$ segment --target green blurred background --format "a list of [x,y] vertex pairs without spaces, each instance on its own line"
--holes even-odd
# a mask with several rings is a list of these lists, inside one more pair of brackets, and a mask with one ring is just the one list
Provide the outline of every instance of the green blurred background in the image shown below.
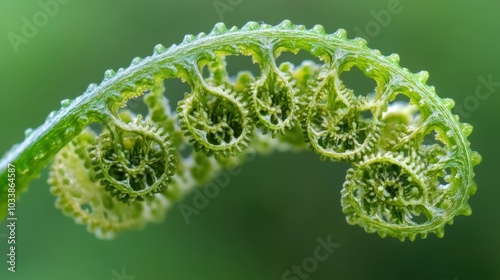
[[[48,191],[46,171],[33,183],[18,203],[17,254],[17,273],[6,271],[5,239],[0,240],[0,279],[119,279],[123,269],[137,280],[148,279],[281,279],[284,272],[313,254],[319,236],[341,245],[307,279],[500,279],[500,234],[498,172],[498,110],[500,86],[493,88],[489,97],[479,101],[473,97],[481,76],[500,82],[499,55],[500,1],[398,1],[402,12],[392,15],[390,21],[377,23],[375,14],[387,8],[391,0],[363,1],[232,0],[184,1],[84,1],[70,0],[25,44],[19,45],[17,54],[8,38],[9,31],[20,35],[24,16],[29,19],[42,10],[37,1],[2,0],[0,4],[0,130],[0,154],[23,139],[24,129],[41,125],[50,111],[59,108],[61,99],[78,97],[90,82],[100,82],[106,69],[128,66],[133,57],[151,55],[154,44],[178,44],[186,33],[209,32],[215,23],[222,20],[229,26],[241,26],[250,19],[275,25],[285,19],[311,27],[315,24],[323,24],[329,33],[343,27],[351,38],[359,35],[355,30],[368,28],[369,47],[379,49],[385,54],[396,52],[401,56],[401,65],[415,72],[425,69],[430,73],[429,84],[436,86],[439,96],[453,98],[458,105],[466,105],[460,119],[474,125],[474,132],[469,138],[473,148],[482,154],[483,162],[475,169],[479,190],[470,200],[473,211],[472,217],[457,217],[453,226],[447,226],[443,240],[431,235],[426,239],[403,243],[398,240],[365,233],[360,227],[347,225],[340,204],[340,191],[348,164],[322,162],[311,152],[278,154],[258,158],[243,166],[242,173],[232,178],[228,187],[186,225],[178,208],[172,208],[164,223],[148,226],[145,230],[124,233],[112,242],[99,240],[54,208],[54,198]],[[172,82],[170,90],[179,94],[187,87]],[[219,14],[213,5],[229,5],[229,9]],[[2,222],[0,234],[7,234],[7,229]]]

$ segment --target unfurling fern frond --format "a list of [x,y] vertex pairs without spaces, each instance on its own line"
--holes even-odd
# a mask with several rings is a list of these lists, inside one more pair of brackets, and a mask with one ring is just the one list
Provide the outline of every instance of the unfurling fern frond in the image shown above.
[[[398,55],[383,56],[379,51],[369,49],[363,39],[347,39],[344,29],[328,35],[319,24],[311,29],[285,21],[276,26],[250,22],[240,29],[235,27],[228,29],[219,22],[209,34],[187,35],[181,44],[169,47],[155,46],[153,56],[134,59],[128,69],[108,70],[101,84],[91,84],[85,93],[74,101],[64,101],[60,110],[52,113],[44,124],[30,134],[24,142],[12,148],[0,162],[0,180],[6,183],[8,163],[14,163],[19,169],[18,192],[24,189],[49,161],[53,159],[49,180],[59,208],[100,237],[109,238],[121,230],[143,227],[147,222],[160,220],[168,207],[196,186],[208,182],[220,168],[242,164],[245,154],[311,147],[322,159],[352,162],[342,190],[342,206],[348,222],[362,226],[369,232],[377,232],[381,235],[413,240],[419,235],[425,238],[430,231],[442,238],[445,224],[451,224],[455,216],[471,214],[468,199],[476,190],[473,168],[482,158],[470,149],[467,138],[473,129],[470,125],[461,123],[450,111],[454,104],[452,100],[438,98],[433,87],[426,85],[428,74],[424,72],[414,73],[400,66]],[[377,83],[374,94],[358,95],[344,83],[340,75],[355,67],[366,76]],[[164,94],[163,81],[170,78],[179,78],[188,83],[191,89],[175,109],[171,109]],[[257,77],[243,69],[235,78],[227,75],[226,57],[237,55],[249,56],[261,68]],[[297,66],[290,63],[275,64],[281,53],[305,51],[320,59],[321,63],[306,61]],[[125,108],[128,100],[143,95],[148,111],[143,117]],[[7,186],[0,188],[0,209],[4,216],[6,209]],[[99,122],[103,128],[98,134],[88,127]],[[397,101],[403,95],[410,103]]]

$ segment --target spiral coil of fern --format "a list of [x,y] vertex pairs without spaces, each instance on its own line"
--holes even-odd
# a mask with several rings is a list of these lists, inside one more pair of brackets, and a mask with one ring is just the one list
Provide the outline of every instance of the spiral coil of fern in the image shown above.
[[136,200],[153,199],[154,194],[164,191],[170,181],[176,166],[176,158],[169,139],[164,133],[163,129],[154,124],[142,121],[143,116],[139,115],[135,122],[127,124],[117,122],[109,126],[109,133],[103,133],[96,140],[95,144],[89,147],[88,153],[91,158],[91,164],[101,185],[115,197],[119,200],[130,204]]
[[[103,187],[112,198],[127,202],[133,207],[165,194],[173,201],[201,183],[211,178],[208,174],[230,164],[239,164],[246,153],[279,149],[304,148],[296,136],[301,134],[320,158],[353,162],[342,191],[342,204],[349,223],[364,226],[366,231],[412,240],[419,234],[424,238],[430,231],[441,237],[445,223],[452,223],[455,216],[471,214],[467,200],[475,191],[473,166],[480,162],[481,157],[470,149],[467,139],[473,127],[461,123],[451,112],[453,101],[439,98],[432,87],[426,85],[428,74],[424,72],[414,74],[401,67],[398,55],[384,56],[366,47],[366,41],[358,39],[348,40],[344,29],[328,35],[319,24],[311,29],[285,21],[276,26],[249,22],[242,28],[228,28],[218,23],[209,34],[187,35],[182,43],[168,48],[158,45],[151,57],[134,59],[129,68],[106,72],[104,80],[100,85],[92,84],[81,98],[66,104],[19,146],[14,148],[0,163],[2,179],[7,161],[16,163],[23,175],[20,185],[26,185],[58,151],[76,137],[92,122],[104,122],[107,128],[93,145],[88,157],[95,173],[95,188]],[[148,125],[138,118],[122,124],[119,120],[108,124],[109,116],[117,116],[128,100],[142,95],[147,91],[154,92],[144,100],[149,108]],[[158,89],[163,79],[180,78],[190,84],[191,90],[177,106],[178,119]],[[344,84],[340,75],[355,66],[377,83],[375,94],[359,97]],[[249,55],[261,68],[259,77],[243,72],[235,80],[227,76],[225,56]],[[277,66],[275,60],[284,51],[296,53],[301,49],[320,59],[322,63],[305,62],[298,66],[287,63]],[[56,170],[50,179],[55,188],[68,188]],[[180,150],[191,143],[195,151],[182,156]],[[406,96],[411,104],[395,103],[398,95]],[[201,73],[207,66],[211,75],[205,79]],[[60,166],[67,158],[58,156],[55,164]],[[429,145],[426,141],[427,135],[436,135]],[[37,158],[36,164],[28,166],[29,158]],[[49,140],[54,140],[51,145],[38,145]],[[199,173],[200,165],[206,166],[206,171]],[[2,188],[0,197],[6,196],[6,189]]]

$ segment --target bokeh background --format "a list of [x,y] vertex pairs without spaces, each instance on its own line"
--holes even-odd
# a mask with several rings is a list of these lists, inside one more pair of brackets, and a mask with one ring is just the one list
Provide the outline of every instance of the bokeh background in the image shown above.
[[[436,86],[439,96],[452,98],[466,110],[460,113],[461,119],[474,125],[474,133],[469,137],[473,149],[482,153],[483,161],[475,170],[479,191],[470,200],[473,216],[456,218],[454,226],[447,226],[443,240],[431,234],[427,239],[410,242],[365,233],[360,227],[347,225],[340,204],[340,191],[348,164],[322,162],[311,152],[275,154],[259,157],[244,166],[240,175],[232,177],[229,185],[187,225],[177,207],[171,209],[164,223],[148,226],[145,230],[123,233],[112,242],[99,240],[53,207],[55,199],[48,191],[47,170],[30,187],[18,203],[17,256],[17,273],[6,271],[6,241],[0,238],[0,279],[117,279],[281,279],[284,272],[313,254],[319,236],[341,245],[306,279],[437,279],[500,279],[500,235],[498,171],[499,145],[499,85],[491,88],[491,94],[482,100],[474,99],[476,87],[481,84],[480,77],[500,82],[499,53],[500,1],[461,1],[401,0],[353,1],[241,0],[129,1],[68,0],[27,42],[14,47],[7,36],[11,32],[21,34],[24,16],[32,22],[32,16],[43,9],[35,0],[1,0],[0,5],[0,154],[24,138],[24,129],[41,125],[50,111],[58,109],[60,100],[79,96],[90,82],[101,82],[105,70],[128,66],[133,57],[150,55],[154,45],[179,43],[187,33],[209,32],[215,23],[222,20],[229,26],[241,26],[250,19],[275,25],[285,19],[311,27],[319,22],[330,32],[344,27],[350,37],[363,36],[369,40],[369,47],[379,49],[383,54],[399,53],[402,65],[414,71],[427,70],[430,74],[429,84]],[[376,20],[379,11],[388,9],[388,5],[399,5],[400,12],[385,21]],[[168,85],[173,93],[182,94],[186,87],[179,82]],[[5,236],[7,229],[2,222],[0,237]]]

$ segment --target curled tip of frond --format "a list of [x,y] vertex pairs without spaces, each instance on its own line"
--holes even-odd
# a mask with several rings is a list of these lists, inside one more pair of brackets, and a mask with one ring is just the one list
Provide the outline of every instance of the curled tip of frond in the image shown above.
[[56,207],[61,209],[64,214],[74,219],[76,223],[87,225],[88,231],[94,233],[98,238],[109,240],[114,238],[117,233],[126,230],[143,228],[147,222],[152,222],[161,220],[168,205],[168,200],[158,195],[152,201],[135,202],[128,205],[116,200],[100,186],[98,173],[88,167],[92,160],[86,152],[97,136],[91,129],[86,129],[63,148],[54,159],[49,176],[48,182],[51,186],[51,192],[57,196]]
[[123,202],[130,204],[137,200],[142,201],[146,199],[152,200],[155,194],[165,191],[176,168],[176,157],[169,137],[165,134],[163,129],[154,124],[142,120],[142,116],[140,114],[133,123],[117,125],[110,133],[105,133],[97,138],[95,144],[88,148],[91,164],[94,169],[96,176],[100,181],[100,185],[114,197]]

